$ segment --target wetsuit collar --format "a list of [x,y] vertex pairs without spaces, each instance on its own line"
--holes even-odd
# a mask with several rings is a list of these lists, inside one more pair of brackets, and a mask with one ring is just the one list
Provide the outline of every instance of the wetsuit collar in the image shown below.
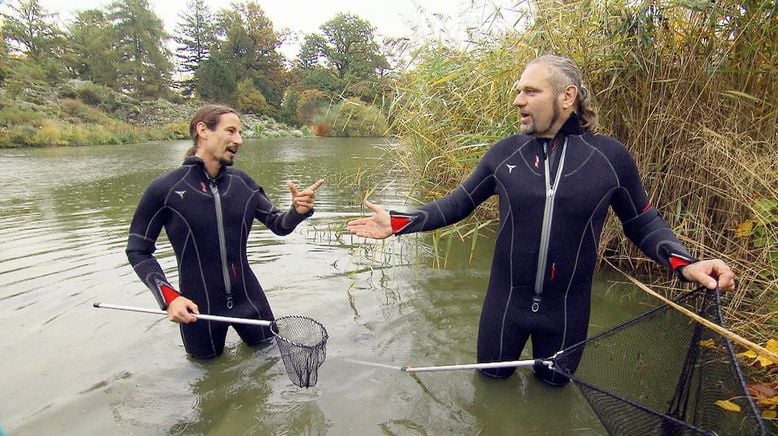
[[182,165],[195,165],[199,166],[202,170],[207,179],[211,179],[216,180],[220,179],[224,174],[226,169],[226,165],[222,165],[219,170],[219,172],[215,178],[211,178],[206,168],[203,160],[196,156],[187,156],[184,161]]
[[574,111],[565,122],[556,135],[555,139],[571,135],[582,135],[585,131],[582,125],[579,116]]

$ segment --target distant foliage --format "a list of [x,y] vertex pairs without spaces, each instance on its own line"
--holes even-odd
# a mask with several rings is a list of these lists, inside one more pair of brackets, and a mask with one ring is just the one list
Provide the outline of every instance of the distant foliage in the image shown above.
[[298,99],[296,112],[299,122],[303,125],[311,125],[315,116],[321,111],[326,109],[330,102],[327,94],[322,91],[314,89],[309,89],[302,92]]
[[380,110],[357,99],[348,99],[318,114],[313,121],[314,126],[323,126],[327,136],[350,137],[373,137],[386,136],[388,129],[387,120]]

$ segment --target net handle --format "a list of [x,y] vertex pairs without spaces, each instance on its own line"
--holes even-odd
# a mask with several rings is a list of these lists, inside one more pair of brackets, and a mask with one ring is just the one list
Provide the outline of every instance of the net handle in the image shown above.
[[421,367],[413,367],[407,366],[401,367],[401,371],[410,373],[419,372],[428,372],[447,371],[458,370],[481,369],[511,368],[532,366],[537,365],[544,365],[550,368],[553,366],[553,362],[549,360],[535,359],[533,360],[521,360],[501,362],[476,363],[472,364],[449,365]]
[[398,366],[365,361],[356,359],[347,358],[344,360],[359,364],[397,370],[410,373],[421,372],[432,372],[460,370],[481,369],[509,368],[524,367],[538,365],[544,365],[553,369],[553,360],[536,359],[532,360],[522,360],[498,362],[492,362],[468,364],[433,366],[422,367],[402,366]]
[[[245,318],[230,317],[202,314],[191,314],[198,319],[221,322],[254,325],[270,327],[274,321],[249,319]],[[98,308],[137,312],[167,316],[169,314],[165,311],[160,309],[153,309],[138,307],[118,305],[97,302],[93,304],[93,307]]]

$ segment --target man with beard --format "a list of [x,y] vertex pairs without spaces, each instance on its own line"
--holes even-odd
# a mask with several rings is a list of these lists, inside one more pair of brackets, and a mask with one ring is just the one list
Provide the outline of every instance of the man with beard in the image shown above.
[[[193,314],[203,312],[213,315],[270,320],[275,317],[264,293],[248,262],[246,246],[253,220],[258,219],[277,235],[290,234],[299,223],[313,214],[314,192],[323,184],[322,179],[300,192],[292,182],[287,183],[292,195],[292,207],[284,212],[274,206],[260,186],[246,174],[231,166],[242,144],[240,120],[234,109],[219,105],[206,105],[197,111],[190,123],[190,133],[194,142],[181,167],[155,178],[144,192],[131,223],[126,253],[136,273],[153,293],[162,309],[166,309],[170,320],[179,323],[186,352],[197,358],[211,358],[223,353],[228,324],[198,320]],[[176,290],[169,282],[154,255],[155,243],[163,227],[177,256],[180,290]],[[238,324],[231,324],[243,341],[253,346],[273,337],[269,327]]]
[[[411,213],[387,212],[381,207],[365,201],[373,216],[347,222],[348,231],[359,236],[377,238],[436,229],[462,220],[490,196],[498,195],[500,222],[488,288],[479,323],[477,353],[478,362],[517,361],[527,340],[531,338],[533,358],[544,359],[586,338],[590,311],[592,279],[600,235],[608,209],[612,207],[622,223],[625,233],[641,250],[658,263],[673,270],[681,280],[696,282],[708,288],[734,289],[734,274],[722,260],[698,261],[690,255],[649,202],[633,160],[624,145],[612,138],[594,133],[596,114],[591,106],[589,90],[584,86],[581,72],[571,59],[553,55],[544,55],[530,62],[515,86],[517,93],[514,102],[520,113],[520,133],[504,139],[491,146],[465,181],[444,197],[426,204]],[[564,385],[569,380],[538,364],[533,370],[540,379],[552,385]],[[486,375],[501,378],[511,376],[515,368],[481,370]]]

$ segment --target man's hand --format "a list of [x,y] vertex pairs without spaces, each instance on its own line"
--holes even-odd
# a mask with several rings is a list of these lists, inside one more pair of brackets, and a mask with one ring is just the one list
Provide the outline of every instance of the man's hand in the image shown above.
[[324,180],[319,180],[307,188],[302,191],[298,191],[296,185],[290,181],[287,184],[292,195],[292,204],[296,212],[301,215],[308,213],[314,206],[315,191],[324,183]]
[[169,303],[167,308],[168,318],[171,321],[179,323],[189,323],[196,322],[197,318],[193,314],[199,314],[198,306],[190,300],[182,296],[179,296]]
[[347,222],[347,230],[353,234],[361,237],[365,237],[377,239],[383,239],[392,235],[391,218],[384,208],[365,200],[364,205],[374,213],[371,217],[358,219]]
[[735,276],[731,269],[722,261],[718,259],[713,259],[696,262],[682,267],[681,273],[685,278],[691,282],[695,282],[709,289],[714,289],[718,287],[723,291],[732,291],[735,287]]

